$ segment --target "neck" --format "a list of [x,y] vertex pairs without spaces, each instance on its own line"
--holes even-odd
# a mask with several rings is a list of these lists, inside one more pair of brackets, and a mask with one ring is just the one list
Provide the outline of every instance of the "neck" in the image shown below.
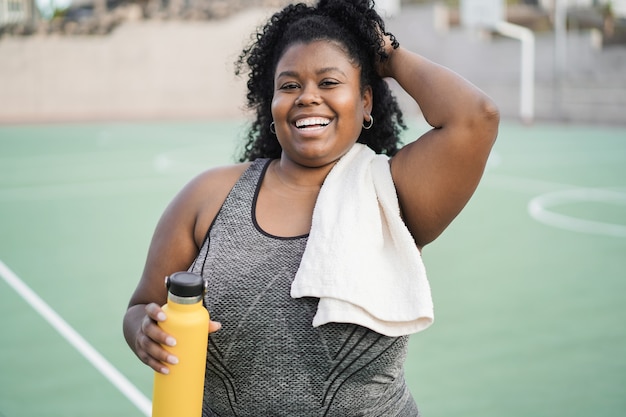
[[318,192],[322,185],[328,173],[334,165],[312,168],[298,165],[280,158],[272,164],[272,168],[275,175],[279,182],[284,186],[290,189],[301,192]]

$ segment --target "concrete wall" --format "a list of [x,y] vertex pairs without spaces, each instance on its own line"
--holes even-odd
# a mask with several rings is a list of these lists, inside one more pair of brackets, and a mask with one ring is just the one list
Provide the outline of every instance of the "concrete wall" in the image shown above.
[[[614,13],[616,17],[622,18],[626,18],[626,0],[558,0],[563,2],[569,7],[591,7],[597,4],[602,5],[606,5],[610,3]],[[539,3],[542,7],[548,10],[552,10],[554,8],[554,4],[556,0],[540,0]]]
[[[0,123],[24,123],[54,121],[125,120],[241,118],[245,102],[245,80],[234,77],[234,62],[256,27],[264,22],[273,10],[257,8],[221,21],[191,23],[161,22],[156,21],[129,23],[105,37],[56,37],[0,38]],[[619,46],[599,50],[591,44],[588,34],[571,31],[568,36],[567,70],[555,80],[554,37],[551,33],[538,34],[536,41],[535,102],[537,120],[558,120],[594,123],[624,124],[626,111],[626,48]],[[453,29],[444,34],[435,29],[433,6],[402,7],[402,12],[387,22],[389,30],[397,35],[402,45],[458,72],[481,88],[497,101],[503,118],[517,118],[519,114],[519,71],[520,41],[504,38],[480,41],[465,30]],[[392,83],[407,118],[419,114],[419,107]]]
[[234,77],[234,62],[253,31],[270,14],[270,10],[253,9],[225,20],[210,22],[139,22],[125,24],[106,37],[5,37],[0,40],[0,123],[57,121],[201,118],[226,118],[240,116],[245,100],[245,78]]

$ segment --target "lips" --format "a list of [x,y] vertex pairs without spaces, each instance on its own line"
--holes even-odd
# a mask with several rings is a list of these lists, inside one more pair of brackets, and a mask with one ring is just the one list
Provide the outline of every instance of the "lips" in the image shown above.
[[295,123],[296,128],[309,130],[316,129],[320,129],[330,124],[331,120],[327,118],[323,117],[309,117],[296,120]]

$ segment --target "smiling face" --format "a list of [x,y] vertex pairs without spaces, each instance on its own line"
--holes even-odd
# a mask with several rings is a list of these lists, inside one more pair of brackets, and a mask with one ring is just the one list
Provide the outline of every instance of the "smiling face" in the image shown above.
[[352,63],[344,51],[335,43],[327,41],[315,41],[308,43],[296,43],[287,48],[277,65],[274,81],[274,94],[272,102],[272,116],[275,123],[276,136],[283,150],[281,157],[307,167],[320,167],[334,162],[346,153],[358,139],[364,120],[371,111],[372,105],[372,95],[370,87],[360,88],[360,68]]

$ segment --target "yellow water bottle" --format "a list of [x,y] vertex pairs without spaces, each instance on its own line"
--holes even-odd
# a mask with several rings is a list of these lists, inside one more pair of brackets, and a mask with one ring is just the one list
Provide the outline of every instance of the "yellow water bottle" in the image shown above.
[[156,372],[154,378],[152,413],[152,417],[201,417],[203,397],[209,322],[209,314],[202,302],[205,289],[204,280],[198,275],[187,272],[178,272],[166,278],[166,285],[168,289],[168,299],[166,304],[162,307],[166,315],[166,320],[157,324],[165,331],[176,339],[175,347],[164,346],[165,349],[177,357],[179,361],[177,365],[169,365],[170,372],[166,375]]

